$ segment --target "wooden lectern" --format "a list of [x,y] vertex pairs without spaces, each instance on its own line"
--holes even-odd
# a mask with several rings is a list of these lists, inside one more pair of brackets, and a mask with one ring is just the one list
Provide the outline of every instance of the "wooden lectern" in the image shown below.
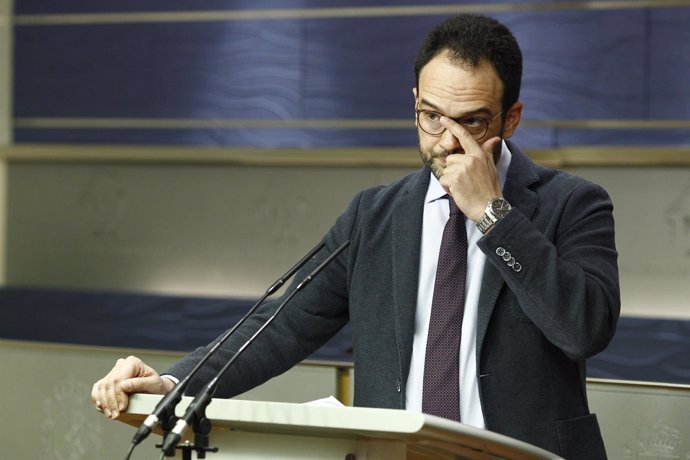
[[[209,446],[218,448],[218,452],[205,454],[209,460],[241,459],[245,460],[282,459],[394,460],[495,459],[560,459],[556,455],[534,446],[502,435],[468,426],[437,417],[404,410],[340,407],[326,407],[303,404],[214,399],[206,410],[206,415],[213,423]],[[154,408],[161,396],[138,394],[132,396],[127,412],[120,417],[121,421],[138,427]],[[176,410],[181,414],[192,399],[185,397]],[[179,452],[176,458],[182,458]]]

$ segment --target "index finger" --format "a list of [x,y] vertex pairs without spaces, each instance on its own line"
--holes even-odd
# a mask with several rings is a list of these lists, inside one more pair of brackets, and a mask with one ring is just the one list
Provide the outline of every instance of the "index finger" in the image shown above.
[[443,115],[440,120],[441,124],[457,138],[466,154],[483,155],[495,162],[494,150],[501,141],[500,136],[494,136],[488,139],[482,144],[476,139],[460,124],[455,121]]
[[479,154],[478,150],[482,150],[481,146],[473,136],[461,125],[454,120],[443,115],[440,119],[440,123],[456,137],[460,143],[465,153],[475,154]]

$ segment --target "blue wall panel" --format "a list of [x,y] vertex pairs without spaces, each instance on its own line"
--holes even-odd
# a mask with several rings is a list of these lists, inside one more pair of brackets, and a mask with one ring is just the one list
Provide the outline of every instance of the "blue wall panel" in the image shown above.
[[531,119],[633,119],[646,117],[644,109],[647,96],[644,83],[647,66],[645,59],[645,19],[648,13],[644,10],[625,10],[621,11],[569,11],[542,13],[524,13],[506,18],[506,23],[515,34],[523,50],[524,58],[524,70],[522,99],[525,103],[524,117]]
[[174,117],[201,118],[299,118],[301,73],[300,58],[300,44],[301,26],[299,21],[272,21],[269,28],[253,22],[223,22],[180,24],[141,24],[82,26],[19,27],[16,32],[15,73],[15,117],[140,117],[163,118]]
[[305,46],[305,101],[308,117],[331,119],[345,118],[409,119],[412,124],[414,118],[414,106],[412,90],[415,83],[413,65],[417,50],[431,23],[437,22],[436,18],[391,17],[387,18],[355,18],[312,21],[308,22]]
[[[667,119],[690,119],[690,8],[675,10],[656,10],[651,13],[651,31],[649,43],[650,68],[649,89],[650,93],[649,102],[649,113],[652,118]],[[686,136],[685,145],[690,144]]]
[[[231,145],[262,147],[414,146],[415,137],[404,124],[398,129],[378,129],[375,120],[412,120],[413,59],[424,34],[443,17],[431,15],[408,16],[404,15],[357,17],[305,18],[63,25],[19,24],[15,30],[14,115],[17,119],[16,142],[78,142]],[[524,51],[525,68],[522,98],[525,103],[524,119],[551,120],[643,120],[688,118],[690,93],[687,81],[690,65],[687,24],[690,19],[690,8],[647,9],[633,8],[616,10],[535,10],[495,14],[513,30]],[[283,129],[247,128],[146,129],[145,122],[136,132],[119,129],[56,129],[28,123],[38,118],[83,118],[235,120],[372,120],[372,128],[353,131],[345,125],[328,130],[291,127]],[[630,132],[523,127],[516,138],[526,147],[557,147],[561,145],[627,145],[641,139],[643,144],[682,145],[690,144],[690,130]],[[37,2],[19,1],[16,9],[25,19],[46,8]],[[95,6],[83,2],[61,3],[51,11],[91,11]],[[130,11],[166,10],[164,2],[146,2]],[[283,8],[325,7],[324,2],[287,2]],[[120,3],[104,2],[102,12],[123,10]],[[365,3],[342,2],[334,5],[361,5]],[[249,8],[250,3],[241,3],[237,9]],[[182,6],[169,3],[167,9]],[[220,8],[220,4],[203,5]]]
[[[26,289],[0,289],[0,338],[117,347],[187,351],[208,343],[238,321],[253,304],[253,299],[221,299],[98,292],[84,292]],[[616,335],[608,348],[588,361],[588,377],[679,383],[690,383],[690,321],[622,317]],[[313,355],[311,359],[347,362],[352,362],[352,343],[351,330],[347,326]],[[109,328],[95,327],[103,318],[108,318]]]
[[573,145],[589,145],[612,144],[623,146],[654,146],[663,145],[667,146],[680,145],[690,145],[690,134],[687,129],[669,129],[647,130],[635,129],[615,130],[595,129],[597,130],[574,129],[562,129],[555,131],[555,144],[564,146]]
[[359,145],[367,147],[417,146],[416,133],[410,120],[410,128],[405,130],[385,130],[317,129],[193,129],[186,130],[174,129],[121,129],[115,130],[81,129],[21,129],[16,131],[15,143],[29,142],[36,143],[95,143],[157,145],[169,144],[180,145],[217,146],[221,145],[246,146],[260,148],[312,148],[319,146],[336,148],[343,147],[354,147]]

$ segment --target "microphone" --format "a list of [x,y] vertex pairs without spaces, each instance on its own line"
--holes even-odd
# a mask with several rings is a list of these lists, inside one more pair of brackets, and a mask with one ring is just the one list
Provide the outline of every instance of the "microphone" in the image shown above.
[[313,278],[335,259],[349,244],[349,240],[343,243],[308,275],[296,287],[285,299],[274,312],[264,323],[238,350],[201,392],[197,394],[183,416],[177,422],[173,430],[168,433],[163,442],[162,449],[165,456],[170,456],[189,426],[195,422],[202,422],[205,431],[210,431],[210,423],[205,417],[204,412],[211,400],[217,388],[219,380],[245,350],[266,328],[277,316],[294,295],[311,282]]
[[242,318],[214,344],[212,348],[204,355],[187,376],[159,401],[154,410],[144,421],[133,437],[131,450],[145,439],[162,420],[164,430],[168,431],[173,428],[175,416],[175,410],[192,378],[206,362],[216,351],[251,315],[267,298],[274,293],[317,253],[324,247],[325,243],[321,241],[281,277],[273,283]]

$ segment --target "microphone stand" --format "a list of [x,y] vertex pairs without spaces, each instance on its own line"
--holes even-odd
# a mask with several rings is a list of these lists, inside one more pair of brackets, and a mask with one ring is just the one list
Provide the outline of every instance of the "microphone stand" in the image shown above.
[[227,340],[255,311],[267,298],[279,289],[304,265],[318,252],[324,247],[325,243],[321,241],[281,277],[273,283],[242,318],[214,344],[212,348],[204,355],[187,376],[182,379],[178,384],[159,401],[154,410],[145,420],[134,435],[126,459],[129,459],[135,447],[144,440],[159,423],[159,421],[165,436],[174,428],[176,420],[175,410],[192,378],[206,362]]
[[197,394],[187,409],[183,417],[179,418],[174,428],[165,437],[162,446],[163,455],[170,457],[174,455],[174,450],[190,424],[194,427],[195,439],[195,445],[182,447],[196,450],[198,458],[205,458],[205,451],[217,451],[208,448],[208,435],[211,429],[211,423],[205,414],[205,409],[210,403],[220,380],[225,373],[254,340],[277,316],[294,295],[312,281],[312,279],[337,257],[349,244],[349,239],[340,246],[318,266],[289,294],[272,315],[238,350],[201,392]]

